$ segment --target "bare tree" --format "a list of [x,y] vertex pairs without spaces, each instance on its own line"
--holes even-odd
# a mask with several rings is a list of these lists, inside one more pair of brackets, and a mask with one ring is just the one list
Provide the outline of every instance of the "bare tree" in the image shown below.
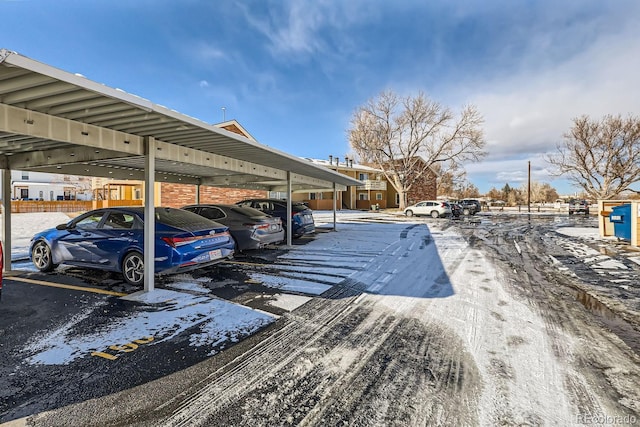
[[438,175],[437,182],[437,196],[445,196],[453,199],[476,198],[480,196],[479,189],[467,179],[466,171],[460,168],[451,168],[449,164],[437,163],[432,166],[432,170]]
[[480,197],[480,193],[478,188],[474,184],[469,182],[470,181],[466,181],[461,185],[459,195],[460,198],[476,198]]
[[431,169],[437,176],[436,182],[437,184],[437,196],[447,196],[455,198],[461,198],[458,194],[460,192],[461,188],[467,180],[466,175],[466,171],[460,167],[446,163],[441,162],[431,165]]
[[[548,183],[543,183],[535,181],[532,181],[530,186],[531,198],[532,202],[542,203],[547,202],[552,202],[558,199],[559,197],[556,190]],[[523,195],[526,195],[528,191],[528,186],[526,183],[522,185],[520,190]]]
[[406,207],[407,195],[413,184],[430,172],[432,166],[438,163],[447,163],[453,168],[466,161],[477,161],[485,154],[482,150],[485,144],[481,127],[483,119],[474,106],[464,107],[458,118],[451,110],[429,99],[421,93],[414,97],[409,96],[402,98],[391,91],[386,91],[357,109],[351,118],[351,127],[348,132],[350,144],[359,157],[361,161],[372,163],[382,170],[387,179],[400,195],[400,209]]
[[502,192],[494,187],[493,187],[486,193],[486,197],[493,201],[502,200]]
[[625,119],[620,116],[607,115],[599,121],[592,120],[587,115],[574,119],[574,124],[570,131],[564,135],[564,143],[558,146],[558,153],[547,157],[547,161],[555,167],[559,175],[567,175],[569,180],[583,189],[590,198],[597,199],[610,199],[615,197],[625,190],[640,192],[629,187],[640,180],[640,118],[631,116]]

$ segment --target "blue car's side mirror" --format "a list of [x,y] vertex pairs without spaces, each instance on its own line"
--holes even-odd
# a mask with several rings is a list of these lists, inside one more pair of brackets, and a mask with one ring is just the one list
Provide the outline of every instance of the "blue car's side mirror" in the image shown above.
[[56,229],[59,230],[66,230],[67,228],[71,228],[66,224],[60,224],[56,226]]

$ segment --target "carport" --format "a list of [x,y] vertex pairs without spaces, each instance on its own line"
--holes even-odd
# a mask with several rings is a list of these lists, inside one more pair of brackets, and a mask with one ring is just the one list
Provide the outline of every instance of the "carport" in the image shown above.
[[[154,265],[154,182],[165,182],[252,189],[283,192],[287,193],[288,209],[290,213],[292,192],[333,191],[334,229],[337,192],[362,183],[349,177],[180,113],[131,94],[91,81],[80,75],[69,73],[5,49],[0,49],[0,168],[2,172],[2,228],[6,270],[10,270],[11,226],[11,170],[47,172],[62,174],[145,181],[145,266]],[[145,292],[154,289],[154,274],[145,274]],[[289,217],[287,244],[292,245],[290,215]]]

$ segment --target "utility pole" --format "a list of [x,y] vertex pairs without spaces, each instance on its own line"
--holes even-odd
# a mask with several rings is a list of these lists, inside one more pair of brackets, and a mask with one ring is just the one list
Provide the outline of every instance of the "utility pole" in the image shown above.
[[528,210],[529,214],[531,212],[530,208],[531,200],[531,163],[532,162],[528,161],[528,199],[527,197]]

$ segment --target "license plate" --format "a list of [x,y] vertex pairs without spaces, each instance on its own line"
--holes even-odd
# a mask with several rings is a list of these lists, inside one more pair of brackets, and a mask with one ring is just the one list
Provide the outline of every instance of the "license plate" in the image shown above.
[[222,257],[222,253],[220,249],[216,249],[216,250],[209,251],[209,256],[210,260],[214,260]]

